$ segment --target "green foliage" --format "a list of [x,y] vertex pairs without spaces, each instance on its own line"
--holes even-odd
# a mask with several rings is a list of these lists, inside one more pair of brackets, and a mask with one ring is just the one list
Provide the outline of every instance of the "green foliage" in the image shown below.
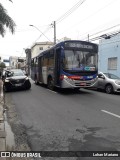
[[12,19],[7,13],[6,9],[3,7],[1,3],[0,4],[0,33],[3,38],[6,32],[5,27],[9,28],[12,34],[15,32],[15,28],[16,24],[15,23]]
[[3,70],[1,69],[6,68],[6,66],[4,62],[0,62],[0,70]]

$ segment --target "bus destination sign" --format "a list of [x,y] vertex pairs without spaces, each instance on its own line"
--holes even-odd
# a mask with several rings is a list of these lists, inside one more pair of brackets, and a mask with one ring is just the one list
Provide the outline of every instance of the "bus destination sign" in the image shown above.
[[76,42],[66,42],[65,45],[65,47],[77,48],[90,49],[94,49],[93,45],[88,44],[84,44]]

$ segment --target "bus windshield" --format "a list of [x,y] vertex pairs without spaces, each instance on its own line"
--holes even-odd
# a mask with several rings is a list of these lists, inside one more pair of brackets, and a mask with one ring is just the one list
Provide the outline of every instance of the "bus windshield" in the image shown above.
[[89,71],[93,71],[97,70],[97,55],[96,53],[92,53],[87,51],[69,50],[64,50],[63,66],[63,69],[68,70],[77,70],[86,71],[84,70]]

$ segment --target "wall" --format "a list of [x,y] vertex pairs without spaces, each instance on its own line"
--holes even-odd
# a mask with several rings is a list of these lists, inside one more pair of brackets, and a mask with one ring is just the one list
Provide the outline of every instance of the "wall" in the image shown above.
[[[114,36],[109,39],[104,39],[100,41],[99,45],[98,66],[99,71],[105,72],[109,72],[114,74],[120,77],[120,34],[118,34]],[[108,70],[108,58],[112,58],[110,57],[117,57],[118,61],[117,62],[117,69],[115,70]]]
[[[51,42],[37,42],[39,43],[35,43],[31,48],[31,58],[35,57],[41,52],[44,50],[45,50],[51,47],[52,45],[53,47],[53,43]],[[40,50],[40,48],[43,48],[43,50]]]

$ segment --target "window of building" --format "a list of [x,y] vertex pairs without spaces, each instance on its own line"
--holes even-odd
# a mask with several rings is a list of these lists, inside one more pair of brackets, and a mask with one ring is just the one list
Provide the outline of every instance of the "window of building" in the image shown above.
[[43,50],[43,47],[39,47],[39,50]]
[[117,70],[117,57],[110,57],[112,58],[108,58],[108,70]]

